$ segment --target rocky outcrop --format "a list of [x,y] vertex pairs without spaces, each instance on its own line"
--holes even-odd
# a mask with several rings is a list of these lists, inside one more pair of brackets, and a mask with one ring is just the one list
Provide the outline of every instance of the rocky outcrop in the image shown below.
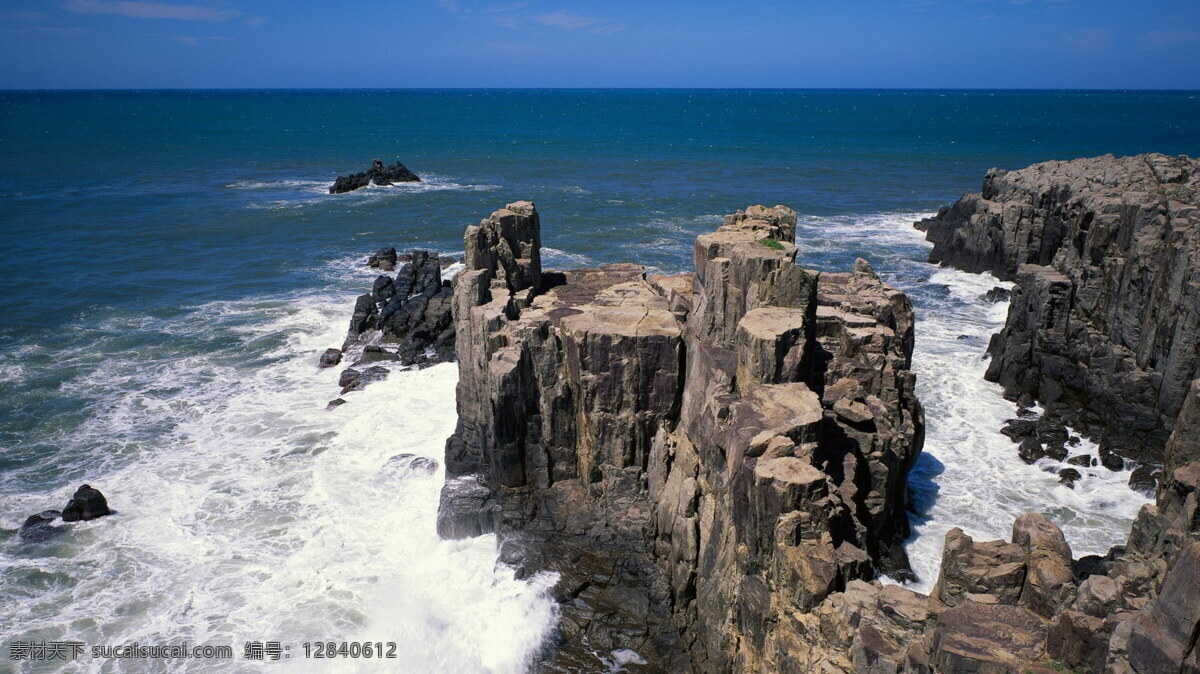
[[375,279],[371,291],[357,298],[344,345],[339,349],[326,349],[319,358],[318,367],[322,369],[340,364],[345,356],[352,365],[341,373],[339,381],[343,394],[387,377],[387,368],[377,363],[394,362],[402,366],[424,367],[454,359],[454,327],[451,311],[453,292],[451,280],[442,276],[447,262],[435,253],[417,250],[405,255],[396,255],[395,249],[384,249],[370,256],[368,266],[385,270],[397,269],[395,276],[384,274]]
[[109,515],[111,511],[104,495],[98,490],[85,483],[74,494],[68,503],[61,512],[61,517],[64,522],[86,521]]
[[452,538],[496,531],[502,540],[502,559],[525,575],[548,569],[561,575],[554,594],[563,608],[559,638],[541,666],[550,671],[591,671],[610,650],[633,649],[659,671],[788,670],[786,663],[798,656],[790,623],[858,580],[908,570],[901,543],[907,532],[906,478],[923,442],[923,416],[909,368],[913,342],[913,309],[903,294],[882,283],[864,260],[849,274],[820,274],[795,265],[795,212],[756,206],[728,217],[718,231],[697,237],[693,273],[658,277],[631,263],[555,272],[540,268],[540,216],[529,202],[516,202],[466,231],[467,262],[454,290],[459,425],[447,444],[439,533]]
[[[1155,468],[1161,466],[1165,441],[1177,424],[1190,384],[1200,375],[1200,161],[1187,156],[1145,155],[1048,162],[1011,172],[994,169],[987,173],[981,194],[969,194],[918,225],[935,244],[930,260],[975,272],[987,271],[1016,283],[1006,325],[989,346],[988,380],[1000,382],[1008,396],[1027,404],[1038,401],[1053,415],[1060,415],[1078,429],[1101,440],[1101,449]],[[1153,487],[1152,475],[1140,486]]]
[[43,541],[65,532],[67,528],[53,525],[55,521],[60,520],[65,523],[88,521],[109,515],[113,512],[109,507],[105,496],[98,490],[85,483],[78,488],[62,510],[47,510],[27,518],[17,532],[21,540],[27,542]]
[[374,159],[372,168],[367,171],[339,176],[329,190],[330,195],[353,191],[370,185],[385,186],[403,182],[421,182],[420,177],[408,169],[400,162],[386,167],[380,159]]

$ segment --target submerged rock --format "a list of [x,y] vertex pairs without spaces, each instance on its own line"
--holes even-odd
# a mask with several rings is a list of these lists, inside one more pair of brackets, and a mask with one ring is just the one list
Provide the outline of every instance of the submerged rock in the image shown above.
[[330,194],[344,193],[362,188],[372,184],[379,186],[386,186],[402,182],[420,182],[421,178],[397,161],[394,165],[386,166],[380,159],[374,159],[372,166],[368,171],[345,175],[337,178],[329,190]]
[[84,483],[76,492],[62,511],[61,515],[63,522],[86,521],[111,514],[106,498],[100,491]]
[[1011,291],[1006,288],[997,286],[991,289],[984,294],[982,298],[985,302],[994,303],[1005,302],[1011,300]]
[[362,371],[351,369],[344,370],[338,383],[342,388],[340,393],[345,394],[349,392],[362,390],[372,383],[386,379],[391,372],[387,368],[380,366],[373,366]]
[[62,527],[53,527],[53,522],[61,517],[62,512],[53,510],[48,510],[38,514],[28,517],[19,529],[18,534],[21,540],[28,542],[35,542],[50,539],[66,530]]
[[1065,468],[1058,471],[1059,482],[1070,488],[1074,488],[1076,483],[1083,478],[1082,474],[1076,468]]
[[342,360],[343,355],[341,350],[336,348],[329,348],[324,351],[320,357],[318,365],[319,369],[324,369],[338,365]]

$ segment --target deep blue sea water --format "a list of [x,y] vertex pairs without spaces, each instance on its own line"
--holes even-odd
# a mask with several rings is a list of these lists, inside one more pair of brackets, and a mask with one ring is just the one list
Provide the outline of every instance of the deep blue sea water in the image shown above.
[[[354,296],[371,283],[361,257],[381,245],[459,251],[463,229],[509,201],[531,199],[540,207],[547,266],[633,260],[670,272],[688,267],[693,236],[716,227],[722,215],[754,203],[787,204],[801,213],[799,238],[804,266],[844,270],[860,255],[913,297],[919,312],[916,365],[930,425],[926,453],[913,478],[918,533],[909,550],[927,583],[947,527],[958,525],[977,535],[1003,536],[1016,513],[1039,509],[1063,525],[1077,551],[1097,552],[1118,541],[1143,499],[1123,487],[1124,476],[1099,470],[1072,492],[1039,467],[1024,466],[996,429],[1013,408],[980,378],[986,337],[1003,323],[1005,308],[977,300],[995,279],[932,268],[912,221],[978,186],[986,169],[1108,153],[1200,153],[1200,92],[565,90],[0,92],[0,606],[0,640],[22,637],[233,643],[240,639],[384,638],[407,644],[409,666],[427,671],[519,671],[555,618],[538,582],[522,583],[495,569],[491,539],[445,544],[431,534],[439,477],[408,474],[387,459],[405,451],[436,456],[453,424],[453,365],[390,378],[334,413],[324,412],[337,372],[315,372],[316,353],[340,342]],[[121,515],[73,529],[49,544],[23,545],[13,533],[27,514],[61,505],[82,480],[101,486]],[[365,169],[373,158],[403,162],[427,182],[330,196],[325,189],[337,174]],[[198,672],[239,666],[191,663]]]

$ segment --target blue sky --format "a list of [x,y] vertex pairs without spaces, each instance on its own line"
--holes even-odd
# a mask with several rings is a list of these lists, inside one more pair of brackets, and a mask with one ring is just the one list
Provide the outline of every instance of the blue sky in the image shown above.
[[612,0],[587,2],[563,0],[412,0],[336,2],[221,0],[181,2],[126,0],[0,1],[0,88],[377,87],[804,87],[981,88],[1200,88],[1200,1],[991,0],[803,1]]

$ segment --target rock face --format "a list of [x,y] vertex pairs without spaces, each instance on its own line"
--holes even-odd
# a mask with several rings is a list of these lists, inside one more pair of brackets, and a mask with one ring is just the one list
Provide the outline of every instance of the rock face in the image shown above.
[[370,170],[338,177],[330,188],[328,193],[333,194],[344,193],[362,188],[372,184],[380,186],[386,186],[401,182],[420,182],[421,178],[412,172],[399,162],[386,167],[381,160],[375,159]]
[[531,203],[517,201],[466,232],[466,269],[458,277],[453,299],[459,369],[458,428],[448,442],[438,532],[452,538],[496,531],[502,540],[502,558],[523,576],[547,569],[561,574],[554,594],[563,607],[559,638],[541,666],[548,671],[590,671],[602,667],[596,655],[628,647],[647,660],[652,671],[786,670],[809,655],[792,625],[831,596],[884,570],[901,576],[908,569],[901,542],[907,533],[906,478],[923,442],[923,415],[909,367],[913,343],[913,313],[905,295],[882,283],[864,260],[849,274],[820,274],[795,265],[795,213],[784,207],[754,207],[727,217],[719,230],[696,239],[693,274],[658,277],[631,263],[555,272],[540,268],[540,217]]
[[385,274],[377,277],[370,292],[357,297],[345,343],[341,349],[327,349],[319,358],[319,368],[332,367],[340,363],[344,355],[352,359],[352,367],[342,373],[340,384],[344,393],[386,377],[386,368],[377,365],[367,369],[372,363],[395,362],[405,366],[424,366],[454,360],[454,326],[451,314],[453,291],[450,281],[443,278],[443,262],[436,253],[418,250],[404,255],[396,255],[395,249],[384,249],[370,256],[368,266],[385,270],[397,269],[395,277]]
[[1007,323],[987,348],[992,357],[986,377],[1003,385],[1006,394],[1027,404],[1036,400],[1086,433],[1101,438],[1102,447],[1145,464],[1161,465],[1165,441],[1177,424],[1190,384],[1200,376],[1200,160],[1150,154],[1118,158],[1108,156],[1064,162],[1048,162],[1011,172],[994,169],[986,174],[981,194],[968,194],[930,219],[916,223],[935,244],[930,260],[974,272],[990,271],[1001,279],[1015,281]]

